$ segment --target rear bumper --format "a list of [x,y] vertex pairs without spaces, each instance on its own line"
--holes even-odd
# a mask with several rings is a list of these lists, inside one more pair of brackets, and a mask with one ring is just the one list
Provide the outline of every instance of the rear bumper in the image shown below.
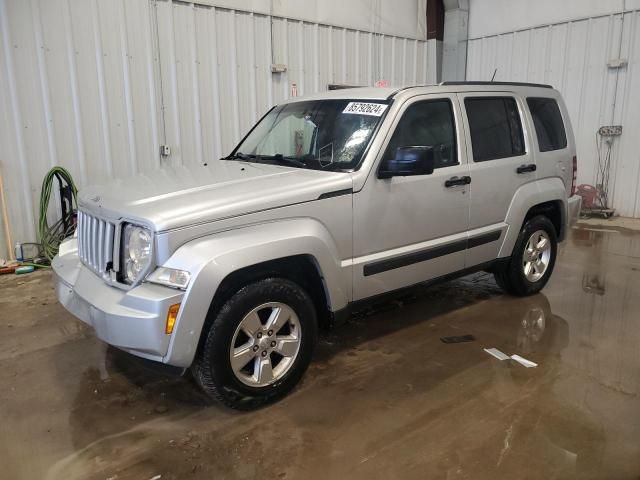
[[184,292],[157,285],[144,283],[127,291],[109,286],[99,277],[80,263],[75,246],[75,239],[66,242],[61,247],[60,253],[52,262],[56,292],[59,302],[72,314],[95,329],[96,336],[105,342],[135,355],[152,360],[162,362],[167,353],[170,337],[165,332],[167,313],[170,306],[181,302]]
[[571,228],[578,220],[581,209],[582,201],[582,197],[578,195],[573,195],[568,200],[568,214],[567,219],[568,227]]

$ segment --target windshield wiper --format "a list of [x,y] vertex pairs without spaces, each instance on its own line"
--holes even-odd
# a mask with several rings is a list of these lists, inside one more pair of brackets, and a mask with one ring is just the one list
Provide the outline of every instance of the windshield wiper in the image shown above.
[[282,164],[295,167],[306,168],[308,164],[293,157],[286,157],[282,154],[278,153],[273,155],[264,155],[246,154],[238,151],[231,155],[223,158],[226,160],[233,160],[252,161],[256,163],[271,163]]
[[295,167],[306,168],[307,164],[293,157],[286,157],[278,152],[277,154],[266,156],[260,156],[256,157],[258,162],[267,163],[273,163],[284,164]]
[[248,155],[238,151],[234,154],[223,158],[225,160],[233,160],[237,159],[244,160],[250,160],[257,157],[254,155]]

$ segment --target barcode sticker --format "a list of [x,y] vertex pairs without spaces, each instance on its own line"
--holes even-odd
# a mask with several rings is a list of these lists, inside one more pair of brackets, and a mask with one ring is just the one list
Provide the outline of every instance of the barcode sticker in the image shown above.
[[350,114],[355,114],[375,116],[379,117],[383,114],[387,107],[387,104],[372,103],[350,102],[343,111],[343,113]]

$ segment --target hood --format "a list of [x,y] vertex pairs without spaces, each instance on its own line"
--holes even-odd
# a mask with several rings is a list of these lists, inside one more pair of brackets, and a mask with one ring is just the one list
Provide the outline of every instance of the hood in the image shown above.
[[352,182],[350,173],[320,171],[280,166],[233,161],[219,160],[205,165],[164,168],[153,173],[138,175],[99,186],[88,187],[79,191],[79,207],[102,217],[135,221],[152,226],[155,231],[163,231],[194,224],[207,222],[318,199],[321,194],[352,188]]

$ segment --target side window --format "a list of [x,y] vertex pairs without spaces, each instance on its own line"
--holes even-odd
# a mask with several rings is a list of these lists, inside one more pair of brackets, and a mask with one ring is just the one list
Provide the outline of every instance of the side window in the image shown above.
[[566,148],[567,142],[563,120],[557,102],[551,98],[537,98],[529,97],[527,101],[533,120],[540,151],[544,152],[562,149]]
[[395,158],[396,151],[399,147],[410,146],[432,146],[434,151],[435,168],[442,168],[458,164],[455,123],[453,111],[451,102],[447,99],[440,100],[429,100],[417,102],[409,106],[403,115],[395,130],[385,153],[383,161]]
[[479,162],[522,155],[525,153],[522,127],[517,105],[515,99],[511,97],[478,97],[478,98],[465,98],[465,104],[470,130],[474,161]]

